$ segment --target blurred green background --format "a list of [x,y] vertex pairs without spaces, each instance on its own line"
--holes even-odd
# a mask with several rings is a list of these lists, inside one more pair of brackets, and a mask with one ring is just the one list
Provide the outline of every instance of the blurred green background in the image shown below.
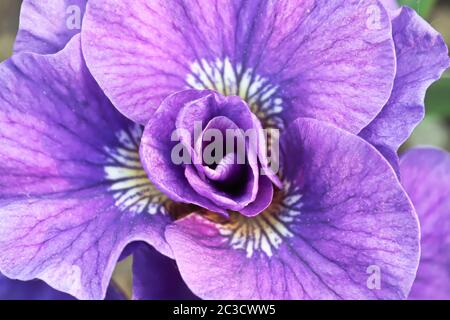
[[[404,150],[416,145],[432,145],[441,147],[450,151],[450,71],[447,71],[441,80],[434,84],[428,91],[426,102],[427,109],[425,119],[414,132],[411,137],[401,149]],[[414,8],[433,25],[435,29],[442,33],[449,45],[450,43],[450,0],[401,0],[400,3],[408,5]],[[12,53],[12,48],[18,26],[18,22],[21,0],[0,0],[0,62],[8,58]],[[118,265],[115,272],[114,279],[122,289],[130,296],[131,286],[131,259],[127,259]]]

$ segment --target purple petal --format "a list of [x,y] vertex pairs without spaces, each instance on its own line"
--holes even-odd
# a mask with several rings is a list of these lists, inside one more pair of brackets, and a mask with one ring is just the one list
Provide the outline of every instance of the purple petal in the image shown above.
[[175,261],[162,255],[152,248],[148,246],[143,246],[134,253],[133,260],[133,298],[137,300],[194,300],[199,299],[189,289],[183,281],[177,268]]
[[[258,159],[258,153],[252,141],[246,143],[245,163],[243,172],[239,176],[240,180],[234,182],[231,187],[223,182],[215,184],[205,177],[209,174],[202,164],[178,163],[173,160],[172,153],[180,142],[173,139],[173,134],[177,132],[183,137],[183,134],[176,130],[184,129],[191,135],[182,140],[182,145],[190,150],[189,160],[194,152],[202,154],[203,139],[194,143],[195,132],[196,122],[200,122],[203,130],[214,128],[223,129],[227,128],[238,129],[244,131],[261,128],[255,125],[258,121],[251,113],[246,104],[239,97],[224,97],[208,90],[201,91],[193,90],[186,90],[174,94],[165,99],[145,128],[140,154],[145,169],[151,181],[170,198],[175,201],[194,204],[215,212],[227,215],[226,210],[240,211],[250,216],[258,214],[258,209],[263,208],[269,204],[271,200],[263,197],[271,195],[271,186],[266,185],[270,180],[260,183],[260,169]],[[258,198],[258,202],[253,206],[248,205]],[[260,194],[258,186],[263,186]]]
[[20,18],[20,24],[14,48],[14,53],[25,52],[32,52],[44,54],[55,53],[63,49],[72,37],[81,32],[81,24],[84,14],[87,0],[24,0],[22,4]]
[[414,280],[419,260],[419,227],[415,213],[393,170],[382,156],[370,145],[354,135],[314,120],[298,119],[288,130],[282,141],[282,149],[288,166],[283,166],[285,189],[275,197],[274,205],[254,219],[232,214],[230,222],[219,223],[215,220],[198,214],[193,214],[167,227],[166,238],[171,247],[183,278],[192,291],[200,297],[207,299],[391,299],[406,298]]
[[402,156],[400,164],[403,186],[408,193],[416,209],[421,225],[421,240],[422,254],[416,280],[411,290],[410,299],[450,299],[450,275],[449,271],[450,259],[450,153],[432,148],[417,148],[409,151]]
[[[22,281],[9,279],[0,274],[0,300],[75,300],[75,298],[69,295],[52,288],[44,282],[39,280]],[[124,300],[125,298],[122,292],[114,285],[110,285],[105,300]]]
[[171,158],[171,152],[176,143],[171,141],[171,136],[176,130],[176,118],[181,109],[186,103],[200,99],[211,94],[211,91],[203,91],[189,90],[174,94],[166,99],[161,105],[158,111],[146,126],[143,137],[140,151],[142,162],[149,178],[154,184],[168,196],[175,201],[195,204],[207,208],[216,212],[221,212],[226,213],[223,209],[216,205],[210,200],[198,195],[186,179],[185,176],[185,171],[183,166],[174,164]]
[[269,207],[272,201],[274,192],[274,188],[271,180],[266,176],[260,176],[258,186],[258,191],[256,199],[251,203],[244,208],[239,211],[241,215],[242,214],[249,217],[255,216],[262,212]]
[[142,129],[120,115],[101,92],[87,70],[81,57],[80,36],[75,36],[64,50],[54,55],[43,56],[35,54],[20,53],[0,66],[0,142],[0,240],[0,271],[7,276],[24,281],[39,278],[58,290],[66,292],[80,299],[100,299],[104,297],[115,264],[125,246],[132,241],[146,241],[165,254],[172,255],[163,236],[164,227],[171,220],[167,212],[172,210],[171,204],[149,181],[139,161],[138,149]]
[[376,116],[389,98],[395,73],[395,61],[390,19],[384,8],[374,0],[245,1],[208,0],[190,1],[111,0],[89,2],[83,26],[83,49],[89,68],[114,105],[128,117],[143,124],[149,120],[163,99],[171,93],[189,88],[202,89],[213,89],[225,95],[238,95],[244,98],[267,127],[281,127],[301,116],[325,120],[357,133]]
[[360,133],[362,137],[377,147],[388,159],[393,164],[397,166],[399,160],[389,155],[395,154],[399,147],[410,135],[412,131],[423,118],[424,114],[424,104],[425,94],[428,88],[435,80],[439,79],[441,75],[449,66],[450,61],[447,47],[441,35],[436,31],[412,9],[403,6],[399,15],[393,19],[393,35],[396,48],[397,62],[397,72],[392,94],[387,104],[373,122]]
[[75,299],[69,295],[53,289],[44,282],[39,280],[33,280],[24,282],[22,281],[8,279],[0,274],[0,300],[70,300]]
[[398,9],[399,6],[397,0],[380,0],[380,1],[387,9],[392,10]]

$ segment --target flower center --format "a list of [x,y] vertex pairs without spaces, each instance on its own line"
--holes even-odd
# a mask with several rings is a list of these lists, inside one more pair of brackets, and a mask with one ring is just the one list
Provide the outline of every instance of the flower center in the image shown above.
[[220,234],[225,237],[229,245],[236,250],[243,250],[248,258],[252,257],[255,253],[260,252],[269,257],[273,256],[273,251],[279,248],[285,238],[289,238],[294,236],[294,232],[291,228],[291,224],[300,217],[302,204],[301,200],[302,196],[297,188],[293,188],[291,183],[284,181],[283,185],[285,189],[277,191],[270,207],[255,217],[246,217],[237,213],[231,213],[229,219],[225,220],[223,217],[210,212],[205,213],[205,217],[217,224]]
[[[110,184],[109,190],[113,195],[117,207],[124,212],[169,215],[174,221],[200,209],[192,205],[176,203],[169,199],[153,185],[146,175],[139,158],[139,147],[143,129],[138,125],[134,125],[117,133],[117,146],[114,148],[104,147],[107,157],[106,164],[104,168],[105,178]],[[292,187],[288,180],[283,180],[283,190],[276,191],[272,204],[264,211],[256,217],[246,217],[236,212],[232,212],[228,221],[219,215],[201,210],[200,213],[217,225],[220,233],[232,248],[239,250],[243,250],[249,258],[259,252],[269,257],[273,255],[274,250],[278,249],[285,239],[293,236],[294,232],[291,227],[292,223],[300,217],[302,204],[301,200],[302,196],[298,189]],[[217,175],[221,171],[220,165],[208,174]]]
[[247,102],[251,110],[259,119],[265,128],[271,128],[284,129],[284,123],[281,115],[284,108],[284,103],[278,86],[272,84],[269,79],[256,74],[254,70],[250,68],[245,68],[240,64],[234,65],[228,57],[222,60],[208,61],[205,58],[195,62],[191,65],[191,73],[187,76],[186,81],[191,88],[199,90],[207,89],[214,90],[225,96],[233,95],[240,96],[243,100]]
[[126,130],[122,130],[116,134],[119,144],[115,149],[104,147],[107,154],[107,163],[104,169],[106,178],[110,183],[109,191],[111,191],[115,200],[115,205],[122,210],[137,213],[141,213],[145,212],[152,215],[158,213],[166,214],[165,204],[169,201],[167,197],[157,190],[150,182],[145,172],[142,167],[139,157],[139,144],[142,134],[142,127],[135,125]]
[[175,203],[162,193],[152,184],[144,170],[140,161],[139,152],[140,141],[143,133],[142,127],[138,125],[133,125],[128,128],[120,131],[116,133],[118,145],[114,148],[105,147],[104,149],[107,156],[106,163],[104,168],[105,178],[110,184],[108,190],[112,193],[115,200],[115,204],[121,211],[134,213],[138,214],[145,213],[152,215],[159,214],[168,214],[175,219],[195,211],[195,207],[191,205]]

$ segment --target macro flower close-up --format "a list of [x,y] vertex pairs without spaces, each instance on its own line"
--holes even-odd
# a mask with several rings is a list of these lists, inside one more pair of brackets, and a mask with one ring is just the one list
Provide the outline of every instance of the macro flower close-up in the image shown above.
[[[417,143],[414,131],[436,118],[443,137],[450,137],[450,101],[444,98],[439,116],[429,114],[437,86],[448,85],[450,61],[445,38],[427,19],[425,12],[393,1],[352,0],[22,0],[13,50],[0,65],[0,299],[83,300],[295,300],[450,299],[450,153],[450,141]],[[427,134],[436,137],[437,129],[428,129]]]

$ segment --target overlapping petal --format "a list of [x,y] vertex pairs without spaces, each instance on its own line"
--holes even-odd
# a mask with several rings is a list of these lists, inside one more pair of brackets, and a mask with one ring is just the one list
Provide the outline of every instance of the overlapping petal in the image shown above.
[[299,116],[321,119],[357,133],[375,117],[389,98],[395,73],[395,60],[390,20],[383,6],[376,0],[366,0],[250,1],[203,0],[193,1],[175,0],[171,1],[93,0],[88,3],[82,30],[83,49],[89,68],[104,91],[120,111],[133,120],[145,124],[164,98],[170,94],[187,88],[214,89],[225,95],[234,94],[243,97],[266,126],[282,127]]
[[194,300],[198,299],[188,288],[182,279],[176,265],[175,261],[162,255],[152,248],[148,246],[142,246],[136,250],[133,256],[133,298],[137,300]]
[[380,0],[380,1],[386,8],[390,10],[394,10],[398,8],[399,6],[397,1],[395,0]]
[[419,260],[419,226],[413,207],[388,163],[374,148],[360,138],[316,120],[298,119],[288,130],[282,139],[285,187],[269,209],[255,218],[247,218],[237,215],[233,216],[230,222],[219,222],[203,212],[190,215],[168,226],[166,233],[167,240],[172,249],[183,278],[192,291],[202,298],[217,299],[406,299],[414,280]]
[[450,259],[450,154],[442,150],[431,148],[417,148],[409,151],[401,158],[400,167],[403,186],[408,193],[416,209],[421,225],[421,241],[422,253],[418,272],[409,299],[450,299],[450,275],[449,271]]
[[169,221],[168,212],[170,203],[149,181],[139,162],[138,147],[142,129],[131,123],[118,113],[98,87],[86,68],[81,54],[80,35],[74,37],[65,49],[57,54],[48,56],[26,53],[16,55],[0,66],[0,139],[2,147],[0,153],[0,271],[8,277],[21,280],[42,279],[57,289],[71,294],[80,299],[100,299],[104,297],[116,262],[123,248],[132,241],[142,240],[152,244],[162,252],[171,255],[163,236],[164,225]]
[[[0,300],[73,300],[76,298],[52,288],[44,282],[39,280],[22,281],[9,279],[0,274]],[[115,285],[111,285],[108,289],[106,296],[106,300],[124,300],[125,298],[122,292]]]
[[[173,94],[165,99],[145,128],[140,149],[141,160],[151,181],[168,196],[175,201],[194,204],[227,215],[226,210],[238,211],[244,215],[253,216],[265,209],[271,202],[273,190],[271,179],[279,185],[279,181],[273,173],[270,177],[261,176],[261,171],[269,170],[265,153],[259,151],[258,144],[265,145],[265,138],[258,120],[239,97],[224,97],[211,90],[185,90]],[[215,155],[221,159],[215,159],[210,163],[206,163],[204,148],[209,148],[208,143],[221,145],[221,156],[218,151]],[[180,163],[174,159],[174,153],[180,145],[188,157]],[[205,136],[217,130],[220,136]],[[229,136],[230,132],[237,135],[235,139]],[[213,146],[214,152],[217,146]]]
[[86,6],[87,0],[24,0],[22,4],[20,18],[20,24],[14,48],[14,53],[25,52],[32,52],[44,54],[56,53],[63,48],[73,36],[81,32],[81,25]]
[[392,94],[387,104],[373,122],[360,133],[362,137],[377,147],[396,168],[398,168],[398,161],[396,154],[399,147],[410,135],[413,129],[420,123],[424,115],[424,102],[427,89],[433,82],[439,79],[442,74],[450,65],[450,60],[447,47],[442,36],[436,31],[412,9],[403,7],[393,20],[393,36],[396,48],[397,64],[397,71]]
[[58,291],[53,289],[42,281],[38,280],[27,281],[25,282],[16,280],[12,280],[7,278],[0,274],[0,300],[70,300],[75,298],[67,294]]

